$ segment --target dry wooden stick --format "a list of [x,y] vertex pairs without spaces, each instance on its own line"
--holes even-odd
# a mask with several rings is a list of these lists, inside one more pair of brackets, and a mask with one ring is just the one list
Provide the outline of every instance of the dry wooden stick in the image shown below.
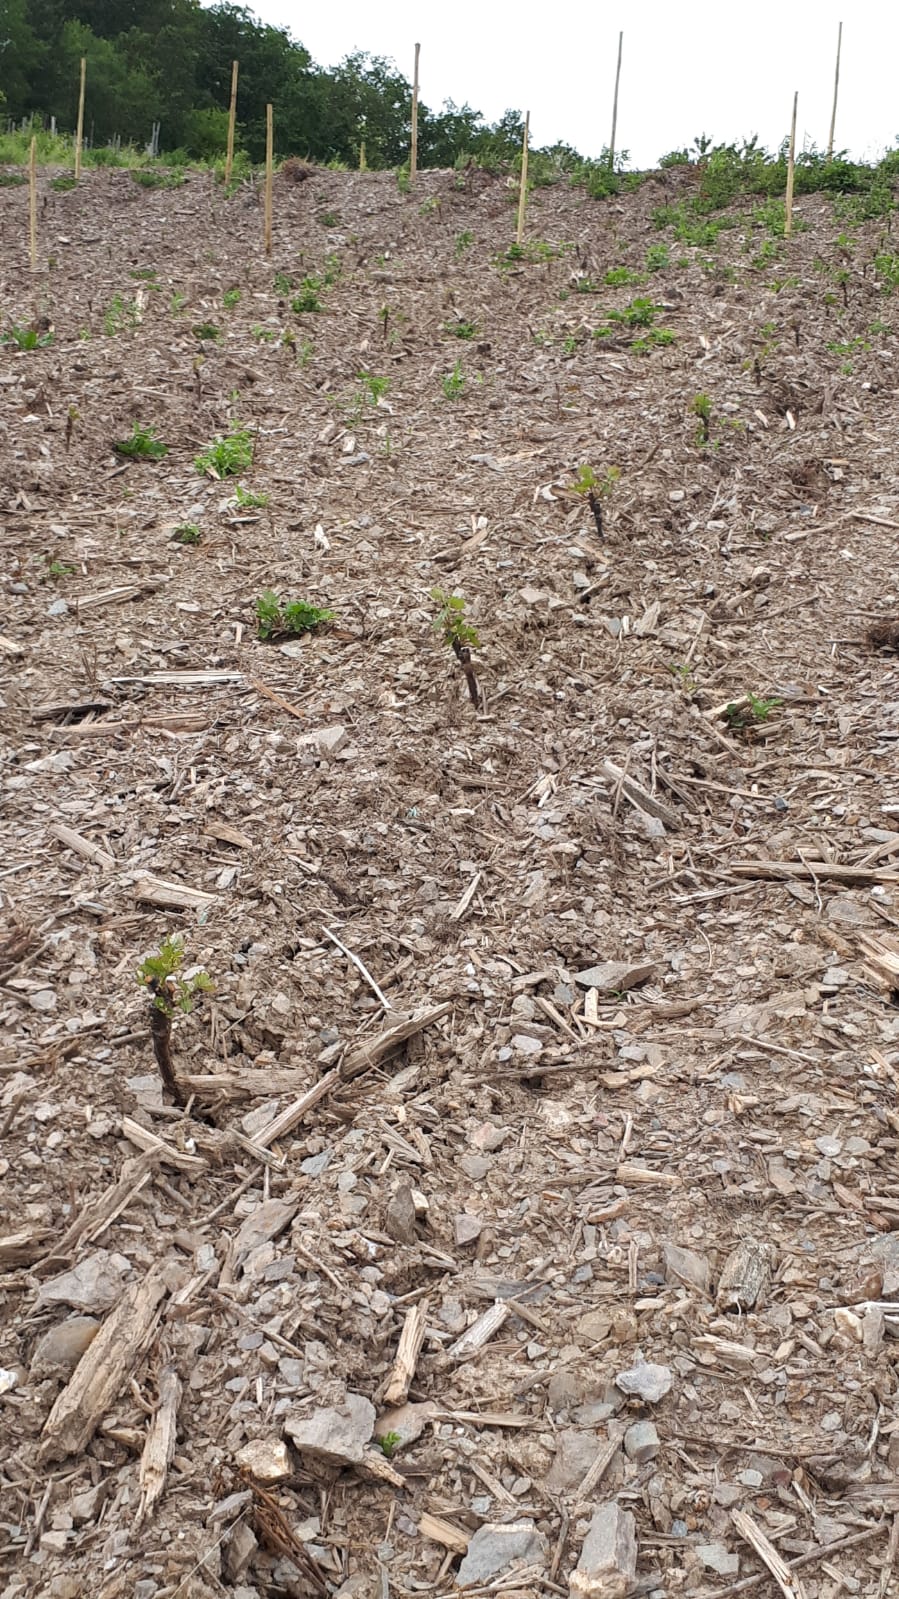
[[43,1428],[39,1457],[43,1463],[64,1458],[84,1448],[124,1384],[136,1361],[144,1352],[155,1332],[160,1314],[160,1305],[167,1292],[161,1269],[153,1268],[142,1280],[128,1288],[80,1360],[71,1379],[57,1399]]
[[85,859],[107,869],[113,869],[117,864],[115,858],[98,845],[80,835],[73,829],[61,823],[51,824],[48,831],[51,836]]
[[390,1026],[376,1038],[360,1045],[346,1056],[339,1069],[341,1078],[348,1080],[381,1063],[396,1047],[450,1014],[452,1008],[449,1002],[442,1002],[414,1013]]
[[297,719],[305,719],[305,713],[296,707],[257,678],[251,677],[246,680],[255,690],[277,705],[283,710]]
[[158,1389],[158,1406],[149,1428],[140,1463],[139,1477],[141,1496],[134,1524],[135,1532],[151,1512],[164,1489],[168,1468],[173,1457],[176,1443],[177,1415],[182,1395],[182,1385],[174,1365],[166,1365],[160,1374]]
[[384,1395],[384,1403],[394,1406],[402,1404],[406,1401],[424,1339],[426,1327],[426,1304],[420,1301],[408,1310],[400,1337],[395,1360]]
[[599,763],[599,770],[619,787],[621,791],[634,807],[656,818],[669,830],[676,830],[678,826],[678,816],[635,780],[613,762],[607,760]]
[[577,1499],[581,1502],[588,1500],[610,1466],[620,1447],[620,1439],[608,1439],[598,1450],[596,1456],[587,1470],[577,1490]]
[[481,1349],[501,1328],[511,1312],[508,1302],[497,1300],[459,1337],[446,1353],[445,1360],[450,1361],[460,1361]]
[[321,930],[326,938],[335,944],[350,961],[354,964],[376,996],[385,1011],[390,1011],[392,1006],[359,957],[345,945],[331,929],[326,927]]
[[804,862],[770,861],[739,861],[730,863],[728,869],[733,875],[780,881],[796,878],[807,878],[852,883],[862,883],[899,884],[899,871],[888,868],[865,867],[861,865],[847,865],[826,861]]
[[[856,1547],[870,1540],[884,1531],[888,1525],[884,1520],[858,1532],[812,1550],[794,1560],[791,1565],[791,1571],[804,1568],[843,1550]],[[759,1572],[738,1581],[725,1588],[716,1590],[713,1599],[731,1599],[756,1587],[765,1580],[766,1573]],[[760,1449],[759,1444],[752,1444],[751,1448]],[[740,1450],[747,1446],[739,1445]]]
[[774,1546],[761,1530],[751,1516],[740,1510],[733,1510],[731,1514],[734,1525],[741,1536],[751,1545],[771,1574],[786,1599],[806,1599],[805,1591],[800,1579],[793,1580],[790,1568],[785,1563]]

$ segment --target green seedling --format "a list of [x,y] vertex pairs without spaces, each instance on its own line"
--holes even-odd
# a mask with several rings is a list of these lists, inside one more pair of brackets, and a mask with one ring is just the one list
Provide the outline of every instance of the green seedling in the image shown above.
[[667,269],[670,264],[670,256],[668,248],[665,244],[655,244],[648,247],[645,259],[646,268],[650,272],[654,272]]
[[781,698],[774,696],[765,697],[756,695],[749,691],[741,699],[726,705],[724,716],[729,728],[733,732],[745,735],[751,732],[755,727],[763,725],[768,722],[772,714],[783,702]]
[[176,291],[173,291],[170,298],[170,309],[173,315],[179,315],[183,309],[187,302],[187,296]]
[[194,335],[200,342],[217,342],[221,336],[221,331],[217,325],[210,322],[204,322],[193,326],[192,331]]
[[633,341],[631,348],[635,353],[646,354],[651,348],[668,346],[675,343],[677,336],[672,330],[651,328],[646,335]]
[[241,297],[241,292],[239,288],[235,287],[224,292],[222,299],[223,307],[229,310],[234,308],[240,303]]
[[322,288],[322,281],[316,277],[305,277],[302,282],[298,292],[291,302],[291,310],[296,314],[320,312],[323,308],[319,295]]
[[688,696],[692,696],[697,690],[697,682],[691,667],[688,663],[670,663],[667,668],[681,688]]
[[131,171],[131,176],[134,182],[146,188],[172,189],[182,186],[185,181],[184,173],[179,171],[164,172],[154,169],[146,168]]
[[236,508],[240,510],[249,509],[263,509],[268,506],[270,497],[268,494],[261,494],[245,490],[239,482],[236,486],[235,503]]
[[207,973],[201,969],[182,973],[184,953],[182,938],[177,933],[163,941],[157,954],[148,956],[135,973],[138,983],[151,994],[149,1022],[154,1052],[164,1085],[179,1106],[185,1106],[187,1099],[177,1080],[171,1046],[172,1021],[176,1011],[186,1014],[192,1010],[197,995],[212,990],[213,984]]
[[53,560],[48,565],[46,571],[47,577],[52,578],[66,577],[75,574],[75,568],[70,566],[63,562],[58,560]]
[[66,192],[76,188],[76,179],[72,176],[66,175],[62,175],[50,181],[50,188],[57,192]]
[[279,294],[285,296],[293,291],[295,284],[293,276],[282,272],[277,272],[274,277],[273,283],[274,291]]
[[0,174],[0,187],[24,186],[28,182],[28,178],[22,173],[17,172],[13,173],[4,172]]
[[295,637],[315,630],[334,621],[335,613],[329,609],[320,608],[306,601],[284,601],[272,590],[267,590],[256,600],[255,609],[258,639],[265,641],[278,637]]
[[109,336],[115,336],[125,328],[136,326],[140,320],[139,309],[134,301],[125,301],[122,296],[116,294],[112,299],[109,306],[104,314],[103,324],[105,333]]
[[461,367],[461,363],[457,361],[452,372],[444,376],[441,385],[444,396],[448,399],[455,399],[464,393],[466,385],[466,379]]
[[613,467],[608,469],[600,478],[589,464],[584,464],[578,470],[572,486],[573,492],[585,498],[590,508],[600,539],[604,537],[603,515],[602,502],[610,497],[620,477],[620,469]]
[[267,328],[260,324],[254,324],[251,330],[253,336],[259,343],[274,343],[279,337],[278,329],[274,328]]
[[444,323],[444,332],[463,340],[472,340],[477,336],[478,328],[475,322],[461,318]]
[[608,269],[603,280],[606,286],[615,287],[639,284],[642,280],[640,274],[625,266]]
[[198,525],[189,521],[176,525],[171,536],[173,541],[186,546],[196,546],[201,542],[202,534]]
[[32,327],[25,327],[13,325],[9,331],[2,336],[2,344],[7,345],[13,345],[20,350],[30,351],[50,345],[53,341],[53,331],[39,331]]
[[168,446],[156,438],[153,427],[142,427],[138,422],[134,422],[130,436],[125,439],[115,441],[113,447],[116,453],[131,459],[160,460],[168,453]]
[[389,390],[390,380],[384,376],[377,376],[371,373],[363,372],[358,375],[358,380],[369,402],[376,406]]
[[431,590],[431,598],[439,608],[432,624],[443,640],[452,650],[464,673],[470,698],[475,709],[479,708],[481,693],[471,658],[471,650],[481,647],[476,629],[465,619],[465,598],[446,591],[439,587]]
[[318,219],[321,226],[328,228],[337,228],[340,224],[340,220],[337,214],[329,211],[321,214]]
[[474,236],[472,230],[462,230],[456,237],[454,244],[454,254],[457,259],[461,257],[464,253],[474,242]]
[[710,398],[705,392],[695,396],[690,405],[691,413],[697,417],[698,421],[696,440],[698,444],[703,446],[709,444],[710,434],[711,404]]
[[195,459],[194,464],[198,472],[220,478],[237,475],[249,469],[252,463],[254,451],[253,441],[248,429],[236,427],[227,435],[218,437],[202,452]]
[[401,1435],[395,1431],[391,1431],[378,1438],[377,1442],[384,1455],[388,1460],[392,1459],[395,1452],[401,1441]]

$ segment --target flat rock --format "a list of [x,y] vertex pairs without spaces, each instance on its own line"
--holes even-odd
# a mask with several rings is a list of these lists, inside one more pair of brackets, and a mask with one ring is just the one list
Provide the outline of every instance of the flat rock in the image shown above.
[[710,1266],[707,1258],[691,1250],[672,1243],[666,1243],[663,1248],[663,1257],[666,1279],[675,1278],[698,1289],[705,1294],[709,1293],[710,1283]]
[[249,1440],[238,1450],[235,1457],[238,1466],[245,1468],[261,1483],[274,1483],[284,1480],[292,1475],[292,1467],[287,1448],[282,1439],[276,1438]]
[[460,1247],[476,1241],[483,1229],[483,1224],[480,1218],[468,1212],[457,1213],[454,1219],[454,1236],[455,1244]]
[[616,1375],[615,1383],[622,1392],[632,1397],[637,1397],[648,1403],[657,1403],[670,1391],[673,1381],[673,1371],[668,1367],[640,1361],[632,1368]]
[[576,1568],[569,1579],[569,1599],[624,1599],[636,1576],[637,1543],[635,1518],[631,1512],[621,1509],[615,1501],[608,1501],[594,1513]]
[[284,1431],[301,1454],[308,1454],[331,1464],[339,1466],[361,1462],[372,1435],[375,1419],[375,1408],[364,1395],[348,1391],[341,1405],[320,1408],[308,1415],[289,1413],[284,1420]]
[[95,1317],[79,1315],[70,1318],[45,1332],[37,1341],[31,1360],[31,1376],[37,1379],[52,1375],[69,1376],[89,1346],[99,1329],[100,1323]]
[[652,1460],[659,1454],[660,1442],[656,1426],[650,1421],[640,1421],[629,1427],[624,1436],[624,1449],[627,1456],[637,1464],[645,1464]]
[[657,973],[656,963],[645,963],[637,965],[626,962],[618,962],[612,961],[589,967],[574,974],[574,980],[580,987],[588,989],[594,988],[601,992],[624,992],[651,980]]
[[127,1279],[132,1270],[130,1262],[123,1256],[98,1249],[71,1270],[48,1280],[40,1286],[38,1301],[41,1305],[56,1304],[67,1304],[75,1309],[89,1314],[110,1310],[120,1299]]
[[572,1428],[566,1428],[559,1431],[556,1437],[556,1453],[545,1479],[546,1491],[552,1494],[564,1493],[578,1486],[595,1460],[597,1452],[597,1439],[595,1433]]
[[504,1573],[514,1574],[514,1566],[528,1566],[545,1563],[548,1549],[547,1540],[530,1519],[506,1524],[485,1523],[472,1537],[456,1578],[458,1587],[470,1586],[488,1581]]
[[733,1553],[720,1543],[710,1543],[697,1546],[696,1553],[702,1564],[720,1576],[724,1577],[737,1575],[739,1571],[739,1555]]
[[384,1221],[385,1231],[398,1242],[409,1244],[415,1241],[417,1214],[412,1186],[403,1182],[395,1188],[391,1194],[386,1207]]

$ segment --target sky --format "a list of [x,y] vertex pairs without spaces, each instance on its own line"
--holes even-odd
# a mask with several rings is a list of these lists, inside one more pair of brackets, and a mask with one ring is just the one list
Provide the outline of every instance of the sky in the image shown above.
[[748,6],[680,6],[669,0],[646,0],[638,7],[605,7],[569,0],[561,13],[535,9],[530,30],[525,7],[502,0],[461,0],[413,6],[409,0],[344,0],[303,9],[284,0],[249,0],[250,7],[264,22],[287,28],[321,66],[332,66],[356,49],[393,59],[411,81],[415,41],[421,42],[421,96],[433,111],[447,99],[474,107],[493,122],[508,108],[531,111],[532,142],[537,146],[562,141],[593,157],[609,142],[618,33],[624,32],[617,147],[629,152],[631,166],[654,166],[663,153],[689,145],[704,131],[719,143],[756,135],[767,148],[777,147],[788,132],[794,91],[798,91],[797,147],[827,145],[839,20],[844,22],[835,146],[858,158],[878,157],[899,138],[899,108],[895,92],[899,45],[899,7],[889,0],[859,0],[853,10],[842,0],[801,0],[796,5],[759,0]]

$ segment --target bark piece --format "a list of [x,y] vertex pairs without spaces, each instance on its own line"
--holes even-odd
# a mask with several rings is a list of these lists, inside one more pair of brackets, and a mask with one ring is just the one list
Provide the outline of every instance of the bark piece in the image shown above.
[[139,1282],[128,1288],[80,1361],[70,1382],[58,1397],[44,1426],[39,1453],[43,1463],[64,1458],[84,1448],[154,1335],[159,1320],[161,1303],[167,1291],[161,1270],[154,1268]]
[[135,1524],[138,1528],[150,1513],[163,1492],[169,1466],[174,1454],[177,1426],[177,1415],[182,1395],[182,1385],[174,1366],[166,1365],[159,1376],[158,1406],[150,1425],[141,1459],[139,1476],[141,1497]]

